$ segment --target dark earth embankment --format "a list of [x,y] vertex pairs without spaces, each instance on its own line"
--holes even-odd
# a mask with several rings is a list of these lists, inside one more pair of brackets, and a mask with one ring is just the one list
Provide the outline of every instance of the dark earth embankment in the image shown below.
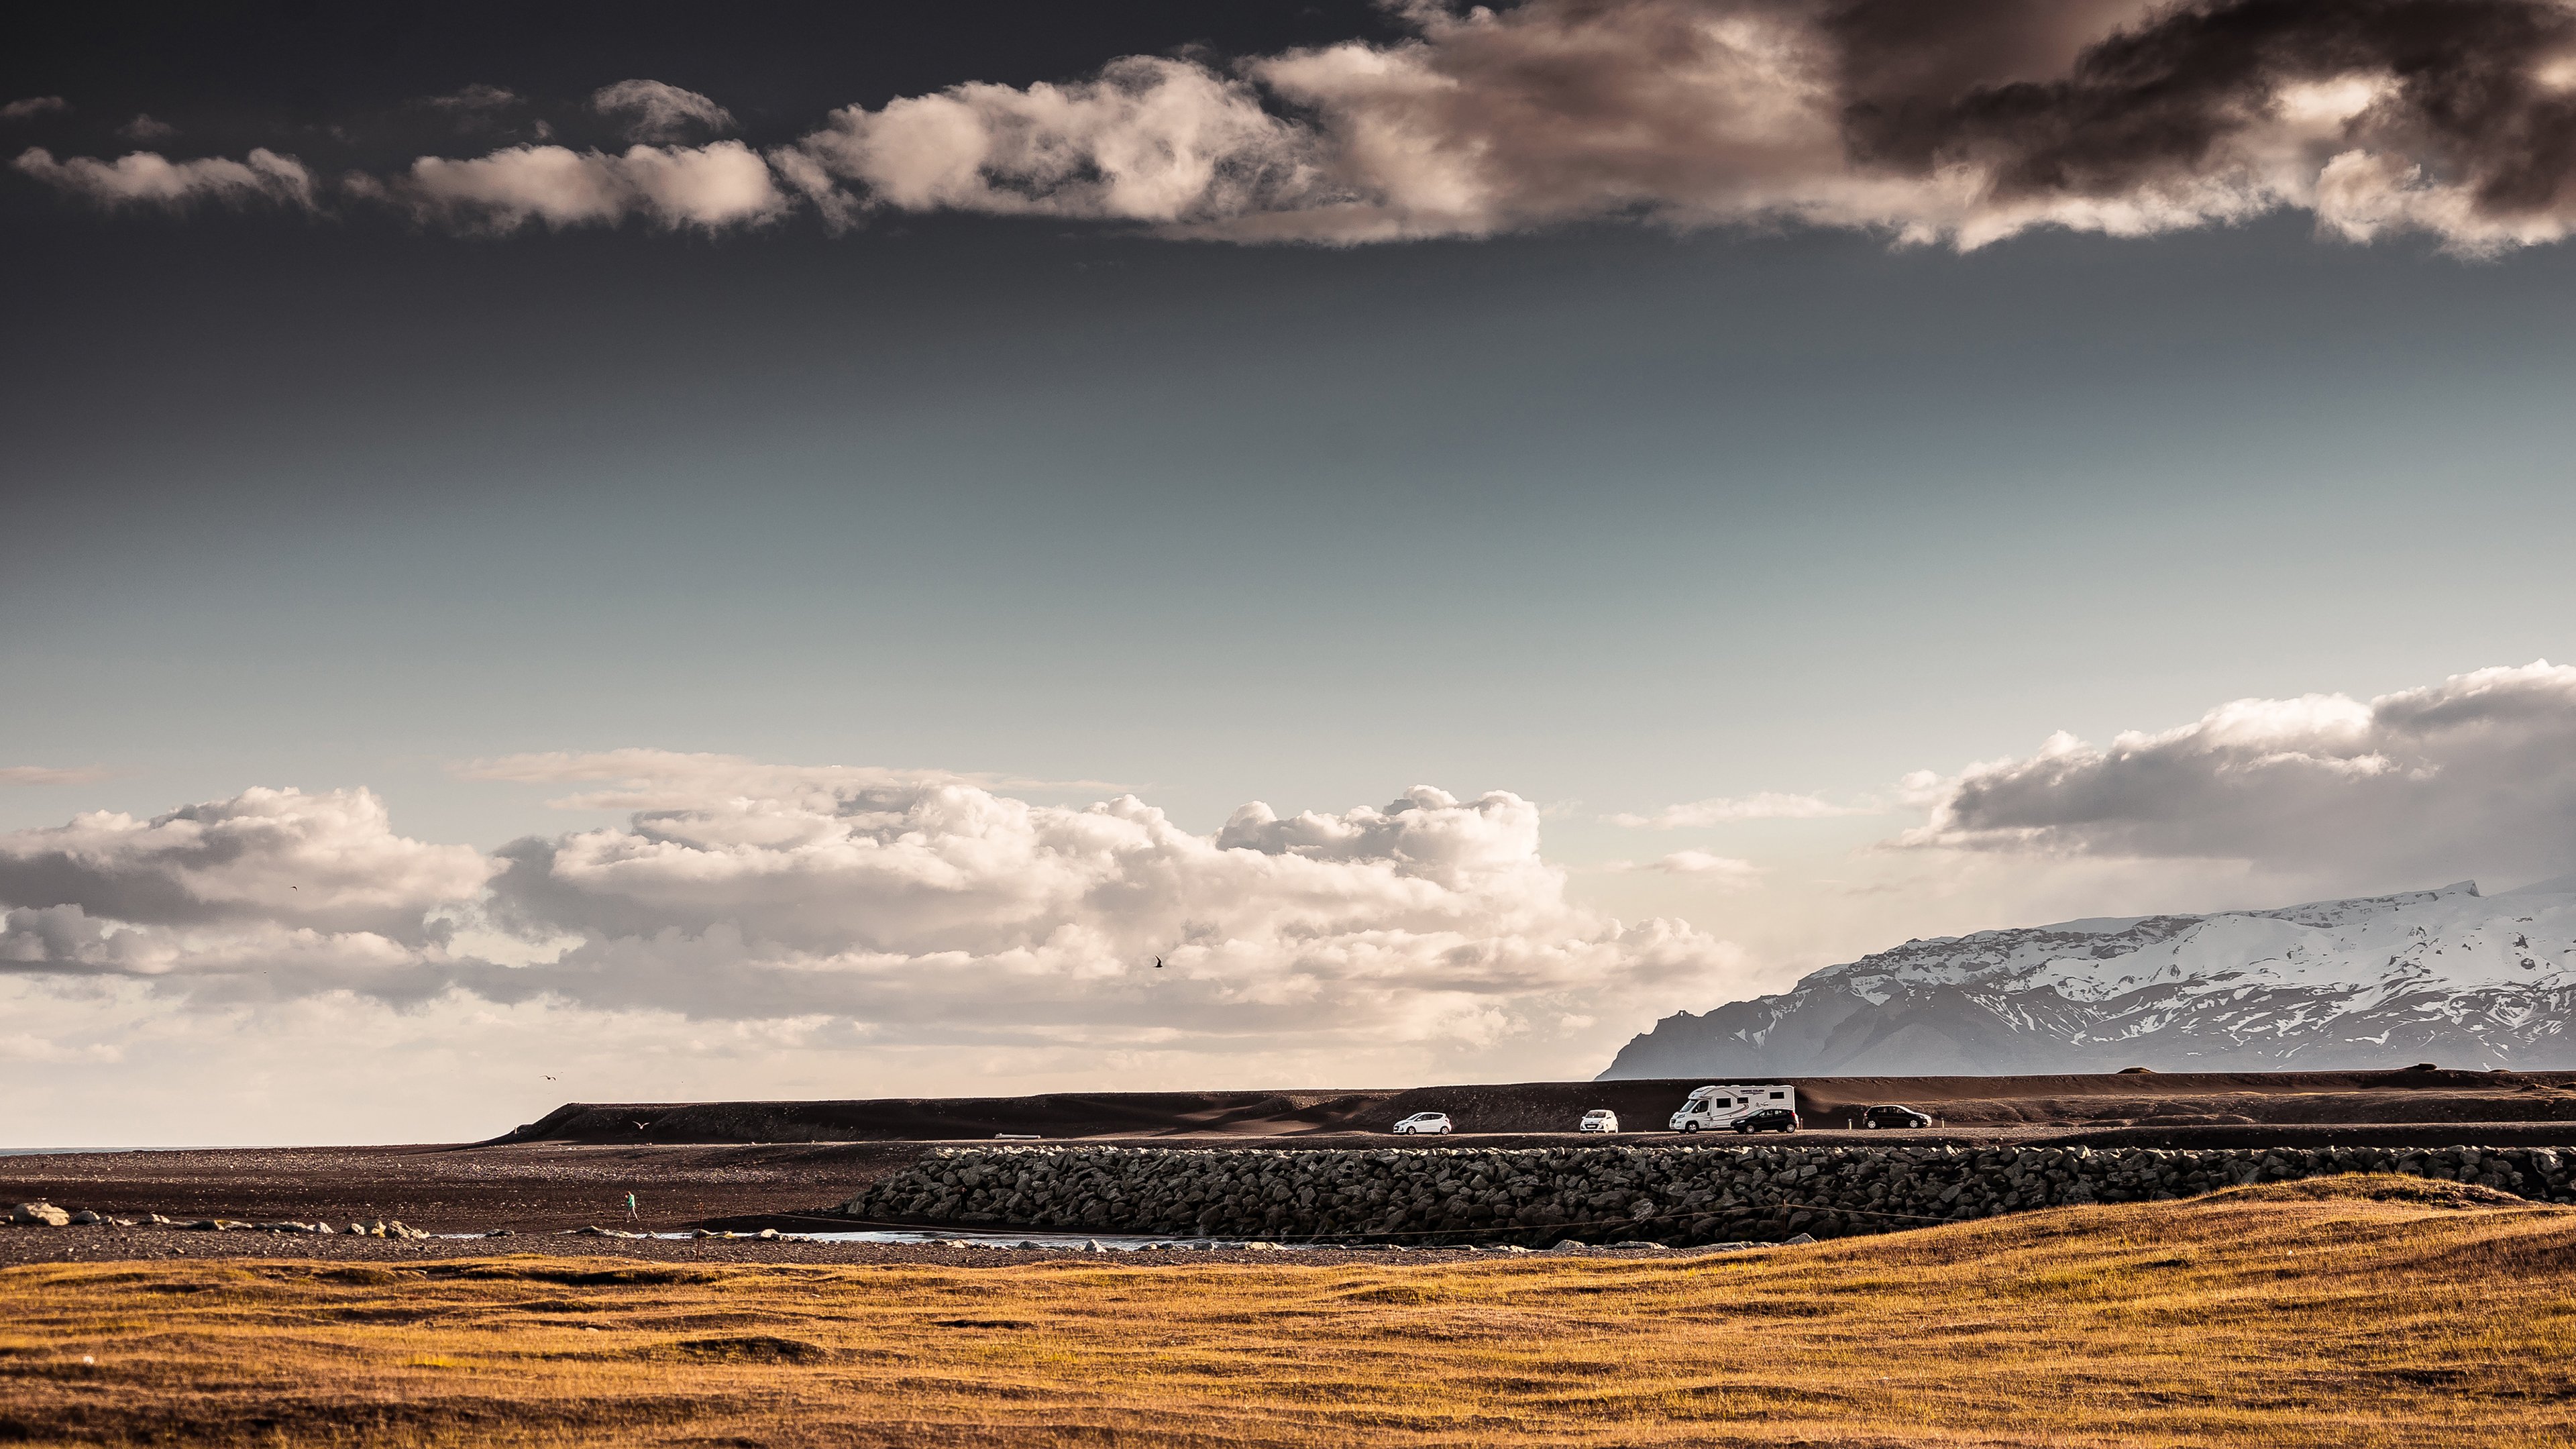
[[[433,1232],[542,1231],[624,1220],[625,1194],[637,1194],[641,1227],[807,1227],[812,1210],[846,1201],[875,1179],[916,1159],[930,1142],[990,1141],[999,1132],[1143,1147],[1368,1148],[1390,1144],[1385,1128],[1415,1110],[1449,1111],[1460,1129],[1448,1145],[1505,1148],[1563,1145],[1583,1110],[1604,1106],[1621,1113],[1627,1141],[1671,1142],[1662,1125],[1694,1080],[1327,1091],[1060,1094],[1012,1098],[566,1106],[496,1141],[472,1146],[247,1149],[0,1156],[0,1204],[39,1200],[121,1216],[338,1221],[396,1219]],[[2576,1147],[2576,1074],[2429,1071],[1797,1080],[1811,1144],[1886,1142],[1891,1133],[1833,1131],[1869,1102],[1905,1102],[1941,1116],[1940,1129],[1900,1135],[1908,1145],[2058,1145],[2175,1150],[2265,1147]]]
[[[39,1200],[114,1216],[347,1222],[395,1219],[430,1232],[545,1232],[597,1223],[671,1230],[800,1212],[836,1200],[925,1150],[904,1144],[605,1146],[542,1144],[523,1147],[368,1147],[75,1153],[0,1157],[0,1205]],[[639,1218],[628,1224],[624,1200],[631,1191],[637,1197]]]
[[[1177,1136],[1295,1136],[1384,1130],[1398,1119],[1419,1111],[1447,1111],[1463,1134],[1567,1132],[1591,1108],[1616,1110],[1628,1131],[1657,1130],[1700,1078],[1611,1082],[1554,1082],[1385,1089],[1053,1094],[989,1098],[907,1098],[841,1101],[624,1104],[571,1103],[495,1142],[736,1143],[955,1141],[1028,1133],[1045,1139]],[[1899,1101],[1935,1114],[1949,1127],[2162,1128],[2264,1124],[2576,1123],[2576,1072],[2477,1072],[2407,1071],[1791,1079],[1810,1128],[1838,1127],[1868,1104]]]

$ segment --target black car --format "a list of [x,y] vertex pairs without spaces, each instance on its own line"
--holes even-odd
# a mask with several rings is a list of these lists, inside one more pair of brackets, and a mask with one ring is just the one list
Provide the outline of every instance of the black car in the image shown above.
[[1755,1112],[1737,1121],[1733,1129],[1741,1134],[1767,1131],[1794,1132],[1802,1126],[1800,1116],[1793,1110],[1785,1108],[1771,1108]]
[[1864,1129],[1904,1128],[1909,1129],[1931,1128],[1935,1120],[1929,1115],[1902,1105],[1886,1104],[1868,1107],[1862,1115],[1861,1124]]

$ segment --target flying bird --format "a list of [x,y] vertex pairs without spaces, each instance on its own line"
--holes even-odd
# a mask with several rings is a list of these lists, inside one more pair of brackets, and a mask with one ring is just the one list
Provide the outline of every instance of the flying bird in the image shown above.
[[1163,969],[1165,964],[1162,958],[1157,956],[1154,962],[1155,969]]

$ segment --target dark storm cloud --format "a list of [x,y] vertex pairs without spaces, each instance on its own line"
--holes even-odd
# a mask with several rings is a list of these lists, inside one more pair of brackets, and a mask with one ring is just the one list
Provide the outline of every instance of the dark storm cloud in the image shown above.
[[1185,234],[1337,241],[1482,234],[1606,216],[1638,216],[1678,227],[1792,219],[1972,245],[2041,224],[2137,235],[2305,207],[2331,232],[2360,240],[2388,229],[2426,229],[2467,250],[2558,238],[2571,222],[2571,11],[2554,0],[2381,0],[2341,5],[2248,0],[2153,10],[2127,0],[1805,5],[1757,0],[1537,0],[1499,13],[1413,7],[1410,39],[1291,50],[1228,68],[1130,58],[1087,81],[1016,88],[976,84],[838,113],[794,153],[846,190],[805,189],[852,215],[872,207],[1082,215],[1157,223]]
[[1963,71],[2004,55],[1990,41],[2038,31],[2058,9],[2019,1],[1929,8],[1896,0],[1863,0],[1826,21],[1843,54],[1843,132],[1853,160],[1922,175],[1958,164],[1982,170],[1999,199],[2115,195],[2204,176],[2236,143],[2278,127],[2302,90],[2358,81],[2372,86],[2367,105],[2346,117],[2337,141],[2394,150],[2466,192],[2479,213],[2503,219],[2554,211],[2566,205],[2576,173],[2576,14],[2542,0],[2254,0],[2176,8],[2084,47],[2063,77],[1977,78]]
[[[843,227],[878,211],[962,211],[1140,222],[1182,236],[1347,243],[1429,236],[1475,236],[1615,216],[1679,227],[1798,221],[1971,246],[2042,225],[2135,236],[2305,208],[2327,232],[2360,241],[2390,230],[2426,231],[2473,252],[2559,239],[2576,220],[2576,22],[2567,0],[2228,0],[2155,8],[2125,0],[1974,0],[1932,7],[1898,0],[1533,0],[1501,11],[1397,4],[1406,34],[1217,60],[1126,55],[1077,80],[1011,85],[975,81],[838,111],[783,146],[666,144],[732,129],[717,100],[653,79],[622,80],[591,97],[646,154],[525,145],[478,158],[421,157],[393,175],[354,173],[337,194],[406,205],[421,219],[477,229],[649,220],[708,229],[765,223],[799,203]],[[107,185],[116,168],[172,165],[155,157],[109,162],[27,153],[21,171],[106,201],[170,198]]]

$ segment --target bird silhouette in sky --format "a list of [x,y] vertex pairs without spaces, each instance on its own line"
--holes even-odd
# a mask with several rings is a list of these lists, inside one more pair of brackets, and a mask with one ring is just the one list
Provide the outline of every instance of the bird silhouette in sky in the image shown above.
[[1165,964],[1162,958],[1157,956],[1154,961],[1155,969],[1163,969]]

